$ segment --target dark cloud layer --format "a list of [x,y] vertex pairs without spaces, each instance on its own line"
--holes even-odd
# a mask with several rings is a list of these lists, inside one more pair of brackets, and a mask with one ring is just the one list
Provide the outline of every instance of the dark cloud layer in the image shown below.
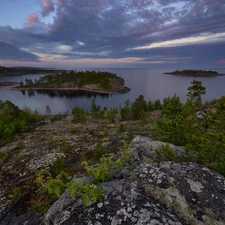
[[[55,13],[53,23],[49,24],[39,21],[21,29],[13,29],[9,27],[0,27],[1,41],[11,40],[15,46],[8,51],[2,41],[0,44],[0,59],[9,59],[11,58],[19,60],[28,58],[35,61],[39,58],[33,54],[39,53],[44,54],[59,54],[64,56],[64,59],[79,59],[86,58],[99,59],[110,58],[117,59],[129,57],[133,57],[142,58],[136,63],[148,63],[161,62],[167,64],[171,63],[198,64],[208,63],[215,64],[219,61],[225,60],[225,34],[220,40],[216,41],[206,40],[205,43],[195,44],[192,43],[179,46],[169,47],[159,47],[148,49],[134,49],[139,47],[146,46],[159,42],[162,42],[185,38],[195,38],[200,36],[218,34],[225,32],[225,0],[200,0],[196,1],[190,0],[125,0],[121,1],[109,0],[60,0],[54,5],[52,0],[43,0],[43,7],[40,12],[43,18],[53,12]],[[29,49],[29,52],[22,51],[20,47]],[[6,52],[2,55],[3,50]]]
[[17,47],[11,44],[3,42],[0,41],[0,50],[1,48],[0,55],[0,59],[12,60],[25,61],[31,61],[36,62],[34,61],[39,61],[37,56],[33,54],[29,53],[17,48]]

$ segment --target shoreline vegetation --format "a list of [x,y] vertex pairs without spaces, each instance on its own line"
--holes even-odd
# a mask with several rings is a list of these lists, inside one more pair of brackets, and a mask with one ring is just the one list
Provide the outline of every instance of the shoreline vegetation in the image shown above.
[[60,91],[81,92],[105,94],[120,94],[129,92],[131,88],[124,86],[124,79],[123,79],[115,74],[109,72],[93,71],[79,71],[81,72],[73,71],[61,71],[60,73],[50,74],[44,76],[34,80],[30,79],[26,79],[25,83],[21,81],[20,83],[14,82],[0,82],[0,86],[4,87],[4,89],[9,90],[18,90],[23,91],[27,90],[48,91]]
[[201,77],[212,77],[225,75],[225,74],[220,74],[216,71],[208,70],[209,71],[203,70],[192,70],[188,69],[190,70],[178,70],[171,72],[165,72],[164,74],[178,75],[183,76]]

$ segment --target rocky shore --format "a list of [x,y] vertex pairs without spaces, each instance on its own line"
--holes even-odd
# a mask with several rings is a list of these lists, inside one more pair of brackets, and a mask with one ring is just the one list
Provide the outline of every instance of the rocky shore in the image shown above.
[[130,91],[130,88],[124,86],[124,79],[117,77],[116,79],[112,79],[110,80],[110,84],[111,88],[109,89],[105,89],[101,88],[97,85],[83,85],[85,86],[81,88],[77,87],[60,87],[62,88],[54,87],[46,87],[48,88],[42,87],[23,87],[15,86],[19,84],[18,82],[0,82],[0,85],[1,89],[9,90],[24,91],[32,90],[35,91],[59,91],[78,92],[92,93],[101,94],[121,94],[126,93]]
[[[46,116],[34,131],[14,138],[11,142],[0,147],[1,159],[0,188],[0,225],[17,225],[21,224],[34,225],[61,225],[114,225],[118,224],[131,225],[181,224],[202,225],[225,225],[225,178],[204,166],[189,162],[156,162],[157,157],[155,149],[160,151],[164,143],[154,140],[153,130],[155,122],[160,116],[160,111],[154,111],[148,114],[148,123],[144,124],[140,121],[122,122],[124,127],[123,131],[118,130],[120,118],[117,118],[113,121],[91,118],[86,123],[73,123],[73,115]],[[124,141],[132,140],[129,146],[130,152],[128,165],[121,168],[114,168],[110,169],[111,180],[99,184],[103,191],[103,199],[99,202],[91,202],[85,207],[82,202],[82,195],[70,195],[68,189],[57,201],[53,199],[47,205],[47,211],[43,212],[43,206],[46,204],[42,194],[37,191],[36,179],[38,171],[51,168],[58,156],[64,158],[69,169],[67,172],[74,181],[81,178],[92,179],[89,177],[85,177],[83,169],[80,165],[81,161],[94,158],[93,151],[96,155],[96,146],[100,145],[106,153],[118,153],[124,150]],[[176,155],[181,156],[185,154],[182,147],[170,145]],[[15,192],[16,188],[20,188],[20,193],[14,202]],[[129,129],[133,129],[133,138],[129,133]],[[22,139],[23,145],[19,144]]]

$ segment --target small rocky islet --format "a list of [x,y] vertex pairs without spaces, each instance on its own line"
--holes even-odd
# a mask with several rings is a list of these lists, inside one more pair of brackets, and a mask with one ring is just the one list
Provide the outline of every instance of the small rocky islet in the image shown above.
[[190,69],[186,70],[176,70],[172,72],[166,72],[163,74],[167,74],[183,76],[200,77],[212,77],[224,75],[225,74],[220,74],[216,71],[208,70],[209,71],[205,70],[193,70]]

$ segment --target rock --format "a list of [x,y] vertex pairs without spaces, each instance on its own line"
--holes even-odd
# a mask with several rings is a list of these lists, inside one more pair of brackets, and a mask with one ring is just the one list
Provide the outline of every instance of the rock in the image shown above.
[[[43,225],[55,224],[74,225],[92,225],[141,224],[139,225],[168,224],[215,225],[221,225],[225,224],[225,178],[217,173],[202,165],[184,162],[183,163],[167,162],[153,163],[155,158],[154,151],[155,147],[160,148],[163,143],[152,141],[151,139],[143,137],[136,137],[132,142],[130,146],[134,155],[130,158],[134,157],[133,169],[127,168],[120,169],[116,168],[112,169],[112,181],[101,183],[100,186],[104,191],[103,202],[90,203],[87,207],[82,205],[81,197],[77,195],[71,196],[67,191],[58,199],[44,216]],[[177,154],[183,154],[182,148],[171,145]],[[145,157],[153,161],[149,164],[140,162]],[[136,164],[135,160],[140,161]]]
[[194,225],[205,224],[211,225],[214,224],[225,224],[225,178],[217,173],[209,169],[204,166],[192,163],[160,162],[162,163],[142,164],[137,166],[134,172],[135,175],[131,179],[136,181],[139,186],[143,188],[148,195],[153,197],[158,200],[160,203],[165,205],[173,211],[178,217],[183,219],[185,223]]
[[[162,224],[173,224],[182,225],[181,221],[168,209],[161,205],[155,200],[145,194],[141,188],[131,181],[126,179],[119,180],[114,180],[100,185],[104,190],[104,201],[100,203],[95,203],[85,207],[81,203],[80,199],[72,198],[74,199],[73,204],[68,205],[68,201],[71,202],[71,197],[66,194],[61,197],[53,206],[58,212],[51,210],[46,215],[44,221],[44,225],[51,224],[57,225],[61,224],[66,225],[84,225],[88,224],[99,225],[115,225],[120,224],[134,225],[138,224],[140,225],[147,224],[151,225]],[[62,201],[66,204],[62,208]],[[58,204],[62,211],[58,210]]]
[[121,170],[120,172],[123,176],[108,182],[100,184],[104,191],[104,200],[100,203],[93,203],[86,207],[83,206],[80,197],[76,195],[72,196],[65,192],[60,198],[49,210],[44,218],[43,224],[48,225],[53,224],[57,225],[61,224],[68,225],[111,224],[122,224],[126,225],[139,224],[180,224],[203,225],[221,225],[225,224],[225,178],[213,171],[201,165],[189,163],[160,162],[162,163],[140,164],[135,167],[134,171]]
[[[155,151],[156,149],[160,151],[162,147],[162,145],[165,145],[166,143],[158,141],[154,141],[150,138],[141,136],[136,136],[132,141],[130,144],[129,148],[131,149],[132,153],[132,157],[131,157],[133,161],[143,161],[146,157],[148,160],[148,162],[153,162],[157,161],[157,155]],[[174,150],[174,154],[179,157],[184,157],[185,155],[184,149],[183,147],[179,147],[171,144],[169,144],[169,147]]]

